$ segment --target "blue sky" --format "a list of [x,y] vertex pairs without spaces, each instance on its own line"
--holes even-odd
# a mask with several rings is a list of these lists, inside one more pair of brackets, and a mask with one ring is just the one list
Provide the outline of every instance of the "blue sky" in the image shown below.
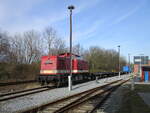
[[7,31],[11,34],[15,34],[17,32],[22,32],[33,29],[40,31],[42,31],[45,27],[50,26],[54,27],[58,31],[59,35],[63,38],[68,42],[69,40],[69,13],[67,9],[68,5],[72,4],[75,6],[75,10],[73,12],[73,38],[74,44],[80,43],[84,48],[87,48],[94,45],[102,47],[108,49],[117,49],[117,45],[121,45],[121,54],[127,57],[129,52],[132,56],[142,54],[150,56],[150,49],[149,51],[150,45],[150,0],[0,0],[0,28]]

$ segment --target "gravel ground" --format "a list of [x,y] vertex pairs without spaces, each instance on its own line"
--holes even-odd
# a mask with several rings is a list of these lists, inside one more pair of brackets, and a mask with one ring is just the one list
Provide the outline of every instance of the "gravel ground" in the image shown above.
[[138,93],[147,105],[150,107],[150,93]]
[[[77,85],[73,86],[73,87],[72,91],[68,91],[68,89],[67,87],[63,88],[59,88],[48,91],[43,92],[26,96],[17,98],[15,99],[7,100],[9,101],[0,102],[0,113],[11,113],[18,112],[16,113],[23,111],[27,109],[30,109],[36,106],[41,106],[39,105],[45,104],[49,102],[51,102],[65,97],[85,91],[93,88],[96,87],[106,84],[115,80],[121,79],[117,77],[110,77],[112,78],[102,79],[97,82],[93,81]],[[123,79],[127,79],[128,77],[128,75],[123,75],[122,77]]]
[[[109,99],[107,99],[103,106],[99,108],[96,112],[97,113],[116,113],[120,108],[121,103],[122,105],[122,101],[124,97],[123,98],[124,94],[123,93],[124,89],[129,88],[130,90],[131,85],[130,87],[131,81],[128,82],[124,84],[130,84],[128,85],[123,85],[121,86],[115,91],[110,95]],[[138,93],[142,98],[147,105],[149,105],[150,108],[150,93]],[[147,83],[143,82],[140,82],[140,80],[137,76],[135,79],[134,77],[134,83],[137,84],[143,84],[147,85],[145,84],[150,84],[150,83],[146,82]]]
[[122,102],[123,94],[122,93],[124,89],[124,87],[128,87],[124,85],[120,86],[116,91],[114,91],[106,101],[103,106],[98,109],[96,113],[116,113],[119,109]]

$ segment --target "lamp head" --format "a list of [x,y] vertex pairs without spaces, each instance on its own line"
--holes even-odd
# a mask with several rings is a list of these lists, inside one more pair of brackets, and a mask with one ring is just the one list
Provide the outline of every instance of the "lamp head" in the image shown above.
[[69,8],[67,9],[72,10],[76,8],[72,5],[71,5],[67,7]]

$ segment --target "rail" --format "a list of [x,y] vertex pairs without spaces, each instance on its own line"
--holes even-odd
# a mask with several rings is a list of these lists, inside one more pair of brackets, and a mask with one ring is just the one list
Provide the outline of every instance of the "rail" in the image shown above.
[[[49,110],[50,112],[59,113],[65,112],[71,110],[69,109],[73,109],[85,102],[89,100],[90,99],[94,98],[96,96],[104,94],[110,92],[108,91],[113,91],[115,87],[116,88],[119,87],[121,85],[127,81],[128,80],[124,81],[123,82],[121,78],[120,80],[114,81],[105,85],[89,90],[76,94],[75,94],[71,96],[66,97],[52,102],[47,103],[37,107],[36,106],[31,108],[32,109],[25,110],[20,112],[27,113],[31,113],[35,112],[33,113],[43,110]],[[93,110],[94,112],[94,107],[91,111]],[[121,83],[118,83],[119,82]]]

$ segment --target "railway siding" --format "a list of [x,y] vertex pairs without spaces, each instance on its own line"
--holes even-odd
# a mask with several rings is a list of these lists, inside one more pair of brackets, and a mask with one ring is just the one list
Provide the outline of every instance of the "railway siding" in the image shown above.
[[[6,101],[0,102],[0,113],[9,112],[20,112],[24,111],[28,109],[32,109],[33,108],[41,105],[44,104],[61,99],[62,98],[72,95],[88,90],[96,87],[101,86],[108,83],[109,82],[111,82],[115,80],[119,80],[121,78],[116,77],[112,77],[110,78],[102,79],[98,81],[98,83],[94,81],[89,82],[81,84],[74,86],[73,85],[73,90],[69,92],[67,87],[63,88],[54,89],[49,91],[45,91],[37,94],[34,94],[26,96],[13,99]],[[123,75],[122,78],[127,79],[128,77],[128,75]]]
[[10,82],[0,83],[0,87],[4,86],[13,85],[23,84],[36,82],[36,80],[29,80],[27,81],[22,81],[14,82]]

